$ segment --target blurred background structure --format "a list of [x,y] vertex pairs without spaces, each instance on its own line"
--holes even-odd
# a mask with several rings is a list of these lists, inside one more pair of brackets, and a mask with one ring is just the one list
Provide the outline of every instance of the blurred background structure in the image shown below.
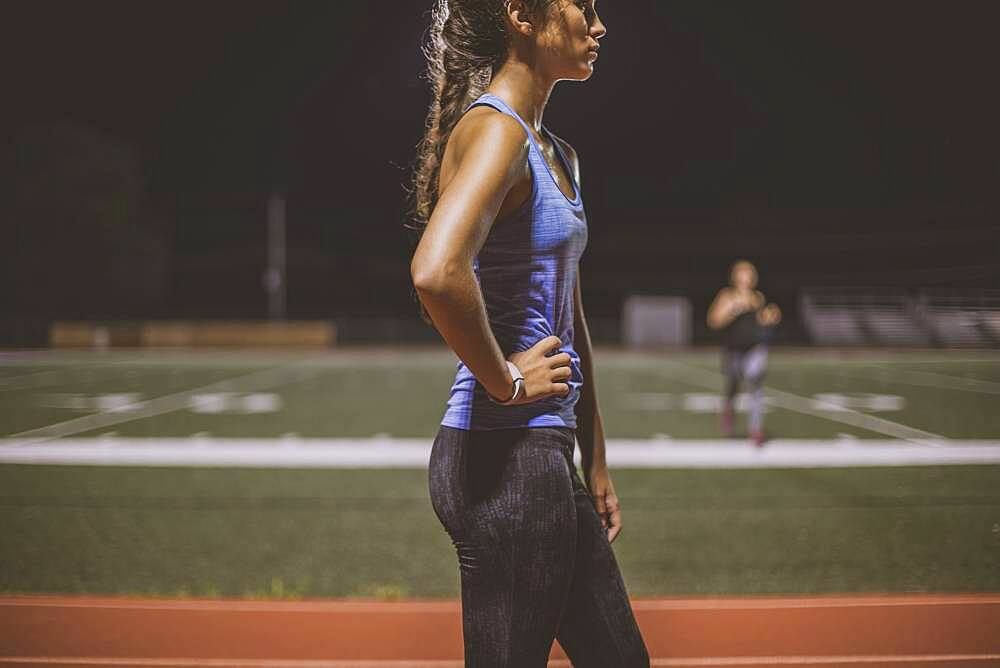
[[[3,302],[0,343],[45,346],[52,320],[263,319],[282,312],[289,318],[335,320],[342,341],[435,339],[433,331],[419,323],[408,283],[409,240],[402,231],[404,189],[428,98],[418,51],[427,8],[365,3],[213,3],[194,12],[169,5],[102,2],[80,4],[34,3],[18,7],[4,24],[5,102]],[[901,2],[818,4],[774,1],[760,3],[640,2],[602,7],[610,31],[598,74],[584,85],[562,84],[553,97],[546,121],[581,154],[591,235],[583,266],[585,296],[597,340],[620,342],[625,299],[632,294],[684,297],[693,303],[693,342],[712,342],[702,315],[732,259],[746,256],[762,268],[763,289],[787,311],[782,336],[788,342],[942,345],[997,345],[995,312],[1000,279],[997,260],[1000,134],[990,2],[964,1],[942,17],[937,7]],[[285,202],[287,307],[269,308],[268,201]],[[969,326],[941,325],[941,308]],[[820,323],[836,323],[837,335],[816,333]]]
[[[109,594],[192,598],[457,598],[458,576],[453,550],[428,504],[424,466],[454,376],[455,358],[418,314],[408,270],[413,241],[403,228],[408,173],[429,101],[419,51],[429,3],[222,1],[195,4],[104,1],[19,3],[0,21],[0,129],[0,659],[36,635],[44,649],[60,627],[4,601],[17,594]],[[608,34],[592,81],[556,87],[545,123],[578,150],[590,232],[581,272],[611,463],[628,527],[614,546],[632,596],[985,595],[1000,592],[1000,91],[995,84],[997,2],[599,0]],[[760,287],[783,311],[765,383],[768,441],[762,451],[720,436],[719,337],[705,326],[706,309],[736,258],[748,258],[760,269]],[[936,633],[881,616],[900,643],[857,645],[874,624],[855,610],[841,635],[822,617],[815,635],[802,601],[771,626],[757,607],[712,635],[698,618],[693,635],[721,643],[738,629],[765,641],[770,628],[834,643],[800,652],[964,656],[975,666],[998,659],[999,599],[978,611],[928,604],[917,616],[956,614]],[[656,645],[675,658],[683,625],[671,616]],[[654,609],[676,614],[657,598],[639,617],[654,630]],[[779,643],[760,652],[799,652]]]

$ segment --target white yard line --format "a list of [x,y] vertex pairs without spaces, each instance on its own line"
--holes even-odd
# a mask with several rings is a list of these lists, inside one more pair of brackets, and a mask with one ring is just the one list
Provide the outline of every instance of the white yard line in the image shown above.
[[[373,468],[426,469],[432,445],[432,438],[302,439],[155,438],[97,438],[93,439],[63,439],[26,445],[16,440],[0,440],[0,463],[19,464],[281,468]],[[775,440],[758,449],[742,441],[609,440],[606,448],[609,465],[624,468],[793,468],[1000,464],[1000,441],[950,441],[948,447],[928,448],[902,440],[852,441],[822,440]]]
[[[0,378],[0,392],[39,388],[62,382],[61,378],[70,372],[78,372],[81,368],[99,371],[108,368],[128,364],[130,360],[114,360],[116,361],[93,362],[80,362],[70,363],[71,367],[64,367]],[[52,377],[52,380],[39,382],[39,378]]]
[[995,357],[981,358],[965,358],[959,357],[955,358],[927,359],[918,359],[910,358],[881,360],[885,363],[912,364],[940,364],[963,363],[974,363],[978,364],[989,363],[995,364],[1000,363],[1000,356]]
[[80,417],[10,435],[5,439],[23,446],[71,436],[95,429],[99,429],[172,412],[186,407],[191,397],[197,394],[227,391],[251,391],[269,388],[300,380],[319,372],[316,367],[307,366],[308,362],[299,362],[292,365],[286,365],[248,373],[199,387],[117,407],[113,410]]
[[48,370],[27,373],[1,377],[0,379],[0,390],[11,389],[14,384],[12,381],[22,381],[40,376],[55,374],[62,372],[62,369],[52,369]]
[[765,391],[772,404],[793,411],[864,429],[887,436],[912,442],[920,445],[939,447],[945,444],[942,442],[948,440],[945,436],[913,428],[906,425],[837,405],[823,402],[766,386]]
[[[772,405],[796,412],[860,428],[894,438],[908,441],[926,446],[942,446],[948,439],[941,435],[917,429],[879,417],[863,413],[837,405],[825,405],[820,401],[765,386],[765,392]],[[715,391],[721,391],[722,381],[719,374],[679,362],[667,360],[660,363],[672,370],[673,374],[664,372],[670,377]]]
[[894,369],[882,366],[872,368],[887,372],[889,381],[924,387],[991,394],[1000,394],[1000,383],[972,378],[960,377],[932,372],[901,369]]

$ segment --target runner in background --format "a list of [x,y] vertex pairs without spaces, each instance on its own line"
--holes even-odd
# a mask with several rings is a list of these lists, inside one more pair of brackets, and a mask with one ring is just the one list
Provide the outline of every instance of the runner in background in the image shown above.
[[730,272],[730,285],[721,289],[708,310],[707,321],[710,328],[723,331],[722,370],[725,377],[725,393],[719,422],[724,436],[732,436],[734,424],[734,402],[742,383],[746,382],[749,401],[748,437],[757,447],[763,445],[765,439],[763,429],[764,398],[762,384],[767,369],[768,345],[781,318],[781,312],[777,305],[766,302],[764,294],[756,289],[758,275],[753,263],[741,259],[732,265]]

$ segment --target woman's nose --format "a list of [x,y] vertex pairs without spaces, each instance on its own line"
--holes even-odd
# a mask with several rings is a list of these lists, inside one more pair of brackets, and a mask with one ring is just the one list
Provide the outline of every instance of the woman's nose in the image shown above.
[[600,17],[595,14],[595,18],[594,22],[591,27],[591,34],[595,39],[599,39],[605,36],[607,32],[606,27],[600,18]]

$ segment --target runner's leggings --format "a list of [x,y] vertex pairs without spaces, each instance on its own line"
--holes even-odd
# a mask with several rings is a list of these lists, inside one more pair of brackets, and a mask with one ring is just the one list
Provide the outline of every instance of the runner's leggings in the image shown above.
[[461,584],[463,630],[466,668],[545,668],[553,641],[556,637],[576,668],[649,668],[649,657],[634,616],[617,563],[589,492],[574,467],[575,430],[567,427],[532,427],[491,430],[466,430],[440,425],[429,461],[429,491],[434,511],[456,547]]
[[749,418],[748,425],[751,430],[762,430],[765,404],[763,385],[768,363],[768,348],[762,344],[758,344],[745,351],[730,349],[724,350],[722,358],[723,372],[726,378],[725,389],[726,400],[731,406],[738,393],[741,381],[745,381],[748,390],[749,410]]

